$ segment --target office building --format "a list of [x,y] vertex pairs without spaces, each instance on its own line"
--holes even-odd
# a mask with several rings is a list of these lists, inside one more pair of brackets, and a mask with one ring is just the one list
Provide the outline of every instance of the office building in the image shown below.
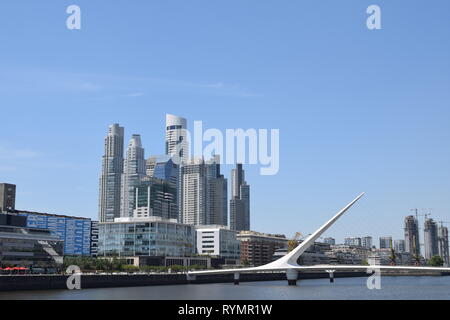
[[264,265],[270,263],[276,250],[283,248],[287,248],[288,240],[284,235],[274,235],[261,233],[250,231],[243,231],[237,234],[237,238],[241,243],[241,263],[245,265],[256,266]]
[[2,183],[0,183],[0,213],[5,212],[11,212],[15,210],[16,189],[16,185],[12,184]]
[[179,182],[180,169],[179,165],[175,164],[172,159],[170,155],[161,155],[157,156],[152,156],[146,160],[146,174],[147,176],[165,180],[174,184],[178,186]]
[[325,244],[334,245],[336,244],[336,240],[335,239],[331,237],[326,237],[328,238],[324,238],[323,241]]
[[26,227],[32,229],[48,230],[52,236],[55,236],[64,243],[63,250],[64,255],[73,256],[87,256],[91,255],[91,240],[92,236],[91,231],[91,219],[85,218],[51,214],[25,211],[17,211],[18,216],[26,217]]
[[439,255],[443,258],[444,262],[444,266],[448,267],[450,265],[449,256],[449,251],[448,232],[448,228],[441,225],[438,230],[439,250]]
[[215,158],[207,162],[206,166],[207,174],[207,215],[206,219],[208,225],[217,225],[228,226],[228,180],[221,174],[220,167],[220,159],[217,155]]
[[143,149],[140,135],[134,134],[129,143],[127,150],[127,156],[124,162],[124,173],[122,174],[121,185],[121,217],[129,217],[133,216],[133,210],[135,206],[135,201],[134,194],[136,186],[146,173],[146,164],[144,158],[144,147]]
[[108,134],[105,139],[104,146],[104,153],[102,161],[102,171],[99,182],[99,221],[101,222],[114,221],[115,218],[120,217],[121,183],[123,170],[124,128],[119,126],[119,124],[112,124],[109,128]]
[[430,218],[425,220],[424,227],[424,239],[425,259],[429,260],[430,259],[434,256],[439,254],[438,228],[436,222],[432,219]]
[[165,220],[171,220],[178,221],[178,206],[176,185],[168,181],[147,176],[141,180],[139,184],[135,188],[134,196],[135,198],[135,205],[133,215],[136,218],[158,217]]
[[135,257],[139,256],[162,257],[190,257],[194,255],[196,246],[195,239],[195,226],[176,223],[156,217],[150,217],[148,218],[117,218],[115,222],[99,223],[99,257]]
[[189,154],[188,143],[187,138],[188,138],[186,130],[187,130],[187,122],[185,118],[184,118],[169,114],[167,114],[166,117],[166,155],[172,156],[174,163],[179,165],[187,162],[189,158]]
[[181,167],[181,197],[180,201],[182,206],[181,211],[181,222],[185,224],[198,225],[204,225],[208,224],[207,215],[207,211],[208,207],[207,202],[207,167],[205,163],[202,159],[189,161],[189,163]]
[[243,231],[250,231],[250,186],[246,183],[245,178],[245,173],[242,167],[242,164],[237,164],[235,169],[233,169],[231,175],[232,179],[231,183],[232,189],[232,198],[230,201],[230,225],[232,230]]
[[216,226],[213,225],[209,226],[196,226],[197,252],[200,255],[205,255],[224,259],[224,265],[235,265],[239,264],[240,258],[240,242],[237,238],[237,232],[223,226]]
[[419,231],[419,227],[417,219],[413,216],[407,216],[405,219],[405,229],[404,227],[405,235],[405,248],[406,252],[407,252],[414,256],[420,256],[421,253],[420,246]]
[[380,237],[380,249],[389,249],[393,248],[393,246],[392,237]]
[[56,236],[51,234],[49,230],[44,229],[30,228],[26,227],[26,217],[20,216],[13,214],[0,214],[0,264],[2,267],[13,266],[28,268],[32,270],[38,268],[55,268],[60,267],[63,262],[63,242]]
[[394,248],[395,252],[402,253],[406,252],[406,249],[405,240],[395,240],[394,243]]
[[361,246],[368,249],[371,249],[373,245],[373,238],[370,236],[366,236],[361,239]]

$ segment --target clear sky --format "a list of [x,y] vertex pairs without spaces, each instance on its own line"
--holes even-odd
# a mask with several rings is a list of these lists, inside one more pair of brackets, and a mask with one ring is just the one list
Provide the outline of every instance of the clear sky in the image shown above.
[[[194,120],[202,120],[207,128],[280,128],[281,150],[280,173],[275,176],[259,176],[259,166],[247,167],[247,179],[252,188],[252,230],[293,235],[297,230],[307,235],[363,190],[368,195],[326,234],[342,240],[344,236],[384,236],[403,237],[403,220],[412,208],[432,208],[435,220],[450,221],[450,18],[450,2],[446,0],[424,1],[342,0],[281,1],[239,0],[217,1],[195,0],[125,1],[51,0],[33,1],[2,1],[0,8],[0,181],[18,184],[17,208],[97,218],[98,186],[104,137],[109,124],[118,122],[126,128],[126,144],[133,133],[141,133],[147,156],[164,152],[164,113],[172,113],[186,117],[191,127]],[[66,7],[72,4],[80,5],[82,12],[82,31],[71,31],[66,28]],[[382,11],[382,30],[369,31],[366,26],[367,6],[378,4]]]

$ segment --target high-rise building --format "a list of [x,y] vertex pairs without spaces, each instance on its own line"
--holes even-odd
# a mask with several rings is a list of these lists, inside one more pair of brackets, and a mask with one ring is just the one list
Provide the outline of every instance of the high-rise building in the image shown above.
[[232,179],[231,183],[232,187],[232,198],[230,201],[230,225],[232,230],[243,231],[250,231],[250,186],[246,183],[245,178],[245,173],[242,167],[242,164],[237,164],[236,169],[233,169],[231,175]]
[[392,238],[393,237],[380,237],[380,249],[391,249],[393,245]]
[[119,124],[114,124],[109,127],[109,131],[104,143],[104,153],[102,163],[102,172],[100,177],[99,198],[99,218],[100,222],[114,221],[115,218],[120,217],[121,180],[123,171],[124,134],[124,128],[119,126]]
[[424,227],[424,243],[425,255],[425,259],[430,259],[435,255],[439,255],[438,227],[437,224],[433,219],[429,218],[425,220]]
[[433,219],[429,218],[425,220],[424,229],[424,241],[425,255],[425,259],[430,259],[434,256],[439,254],[438,237],[438,229],[437,224]]
[[152,156],[146,160],[146,174],[147,176],[165,180],[174,184],[178,186],[179,182],[179,173],[180,175],[179,165],[174,163],[171,156],[167,155],[161,155],[159,156]]
[[187,163],[189,157],[189,153],[187,137],[187,122],[185,118],[184,118],[169,114],[166,114],[166,154],[173,157],[173,161],[177,164]]
[[124,162],[124,173],[122,174],[121,187],[121,217],[133,217],[133,210],[135,206],[135,199],[134,197],[135,189],[141,179],[145,176],[146,168],[146,164],[144,158],[144,147],[143,149],[140,134],[133,134],[127,149],[127,156]]
[[415,255],[420,256],[421,250],[420,250],[419,227],[417,219],[413,216],[407,216],[405,219],[405,250],[412,255]]
[[326,237],[328,238],[324,238],[323,242],[330,245],[334,245],[336,244],[336,240],[335,239],[331,237]]
[[217,225],[228,226],[228,183],[226,178],[221,174],[220,167],[220,159],[217,155],[215,158],[207,162],[206,167],[207,165],[207,225]]
[[367,237],[363,237],[361,241],[361,246],[365,248],[370,249],[372,248],[373,238],[370,236],[365,236]]
[[178,215],[177,192],[176,185],[168,181],[152,177],[146,177],[141,179],[140,183],[135,188],[134,196],[136,200],[134,208],[134,217],[138,218],[159,217],[163,220],[171,220],[178,221]]
[[180,202],[182,207],[181,210],[181,222],[185,224],[196,225],[207,225],[207,207],[208,209],[207,200],[207,167],[203,159],[199,160],[193,160],[189,163],[181,167],[181,197]]
[[397,253],[402,253],[406,252],[406,249],[405,240],[395,240],[394,243],[394,248]]
[[440,226],[438,230],[439,248],[439,255],[443,258],[444,262],[444,266],[448,267],[450,265],[449,252],[448,232],[448,228],[443,226]]
[[237,239],[241,241],[241,263],[253,266],[260,266],[272,262],[272,257],[277,249],[287,248],[288,244],[288,239],[283,235],[278,235],[266,234],[249,231],[244,231],[237,234]]
[[2,183],[0,183],[0,213],[3,212],[11,212],[15,210],[16,189],[16,185],[12,184]]

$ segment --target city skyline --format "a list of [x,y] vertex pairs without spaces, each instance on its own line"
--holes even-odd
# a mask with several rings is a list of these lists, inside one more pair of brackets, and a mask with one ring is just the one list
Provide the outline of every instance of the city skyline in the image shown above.
[[[432,207],[434,220],[450,221],[450,170],[448,89],[450,69],[447,54],[449,46],[445,40],[449,22],[445,15],[448,2],[434,8],[417,2],[408,4],[408,20],[402,3],[383,2],[383,30],[371,32],[366,29],[364,12],[370,2],[360,1],[351,4],[329,3],[327,11],[310,4],[288,3],[276,8],[254,2],[242,3],[234,1],[213,8],[207,4],[195,11],[187,4],[179,3],[176,10],[168,4],[131,4],[125,8],[113,5],[106,8],[95,3],[80,0],[86,22],[79,33],[69,32],[64,25],[64,5],[6,3],[5,28],[0,30],[5,46],[16,50],[2,50],[0,100],[8,119],[3,125],[4,133],[0,139],[0,180],[18,185],[17,208],[97,218],[98,178],[105,128],[113,122],[126,127],[125,142],[135,133],[141,134],[147,155],[164,153],[164,114],[169,113],[185,116],[191,129],[193,120],[202,120],[209,128],[279,128],[281,133],[281,162],[279,175],[262,178],[255,167],[246,166],[246,174],[252,186],[252,230],[271,233],[283,233],[290,237],[299,231],[306,234],[312,231],[347,198],[362,191],[367,191],[367,199],[325,235],[341,239],[348,235],[371,234],[376,239],[386,235],[402,240],[404,218],[411,208]],[[105,24],[97,19],[103,14],[120,23]],[[20,28],[24,21],[34,21],[36,28]],[[222,170],[229,180],[232,166],[224,166]],[[230,15],[234,20],[234,28],[228,29]],[[287,222],[295,219],[297,226]]]

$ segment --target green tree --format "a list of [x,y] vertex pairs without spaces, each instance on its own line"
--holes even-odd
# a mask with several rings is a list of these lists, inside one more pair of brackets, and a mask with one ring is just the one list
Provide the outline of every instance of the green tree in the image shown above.
[[428,262],[429,265],[435,267],[442,267],[444,263],[444,262],[443,258],[437,255],[436,255],[432,257]]

